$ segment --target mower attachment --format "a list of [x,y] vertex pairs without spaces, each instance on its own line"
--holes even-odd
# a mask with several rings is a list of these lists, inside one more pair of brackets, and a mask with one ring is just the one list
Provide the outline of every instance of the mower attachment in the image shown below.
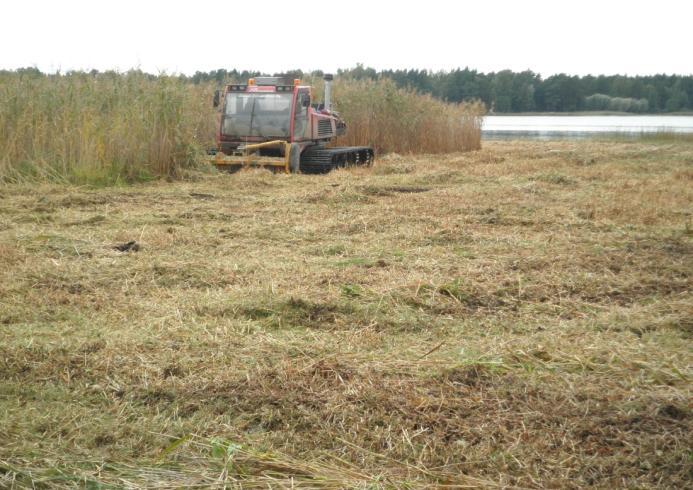
[[[291,144],[281,140],[277,140],[261,143],[240,145],[232,155],[227,155],[220,151],[211,157],[211,163],[215,165],[219,170],[233,171],[249,167],[269,167],[272,171],[282,170],[286,173],[290,173],[290,150]],[[271,149],[269,148],[281,149],[284,156],[278,157],[261,156],[258,152],[262,149]]]

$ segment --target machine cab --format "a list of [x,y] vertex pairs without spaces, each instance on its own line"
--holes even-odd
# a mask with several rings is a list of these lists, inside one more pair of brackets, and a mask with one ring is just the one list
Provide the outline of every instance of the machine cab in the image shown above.
[[221,97],[215,96],[215,106],[219,107],[217,136],[218,150],[228,154],[243,144],[282,140],[287,142],[307,143],[330,139],[335,135],[337,128],[333,116],[316,110],[311,105],[311,87],[301,86],[299,80],[291,81],[281,77],[259,77],[254,79],[249,79],[247,84],[230,84],[226,86]]

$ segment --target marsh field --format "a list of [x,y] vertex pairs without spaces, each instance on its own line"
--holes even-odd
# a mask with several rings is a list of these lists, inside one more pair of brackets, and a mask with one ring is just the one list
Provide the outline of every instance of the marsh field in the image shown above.
[[[417,488],[504,487],[517,488],[683,488],[691,482],[692,251],[693,145],[685,141],[588,141],[488,142],[478,151],[440,155],[385,155],[371,168],[346,169],[322,176],[274,175],[257,169],[234,174],[194,173],[185,180],[100,188],[50,183],[11,184],[0,187],[0,488],[161,488],[188,487]],[[123,252],[113,247],[135,240],[138,245]]]

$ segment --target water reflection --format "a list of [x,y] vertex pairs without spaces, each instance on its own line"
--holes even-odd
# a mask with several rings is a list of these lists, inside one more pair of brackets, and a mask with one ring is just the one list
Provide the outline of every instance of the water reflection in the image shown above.
[[484,139],[531,138],[547,139],[558,138],[587,138],[595,136],[603,136],[611,134],[626,136],[630,135],[635,136],[645,133],[670,132],[685,133],[693,133],[693,116],[650,115],[646,116],[610,116],[606,115],[596,116],[539,116],[509,116],[491,115],[484,118],[482,133]]

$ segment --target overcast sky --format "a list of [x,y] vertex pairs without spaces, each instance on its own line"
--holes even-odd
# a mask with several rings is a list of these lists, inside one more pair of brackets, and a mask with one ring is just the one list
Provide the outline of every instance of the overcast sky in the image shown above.
[[220,68],[255,69],[272,73],[295,68],[332,71],[361,63],[379,69],[413,68],[439,70],[465,66],[485,72],[508,68],[516,71],[530,69],[545,76],[562,72],[573,74],[645,74],[664,73],[693,74],[693,0],[634,0],[508,1],[476,0],[472,2],[429,0],[407,1],[348,0],[336,1],[214,1],[80,0],[0,0],[0,69],[35,66],[44,71],[80,69],[125,70],[135,67],[154,73],[162,71],[188,74]]

